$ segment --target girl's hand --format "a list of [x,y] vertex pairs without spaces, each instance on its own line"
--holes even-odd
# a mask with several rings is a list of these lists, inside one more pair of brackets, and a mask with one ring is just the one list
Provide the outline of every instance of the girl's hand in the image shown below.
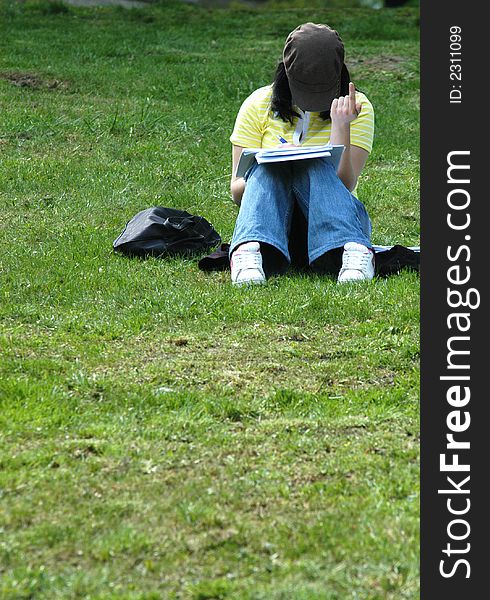
[[353,121],[360,114],[362,104],[356,103],[355,88],[354,84],[350,81],[349,86],[349,96],[342,96],[333,100],[331,105],[330,114],[332,122],[347,124]]

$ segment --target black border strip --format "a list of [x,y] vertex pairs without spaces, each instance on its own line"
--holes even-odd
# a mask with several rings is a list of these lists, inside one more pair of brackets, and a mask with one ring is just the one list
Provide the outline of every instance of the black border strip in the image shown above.
[[485,581],[488,528],[485,491],[488,447],[484,441],[490,440],[489,398],[483,373],[490,370],[487,351],[488,311],[483,282],[490,274],[490,252],[485,248],[490,235],[488,222],[489,182],[483,187],[484,173],[490,173],[484,144],[488,130],[486,95],[489,29],[484,14],[485,3],[424,0],[421,9],[421,249],[421,354],[422,362],[421,395],[422,451],[421,480],[421,598],[429,600],[475,599],[487,597]]

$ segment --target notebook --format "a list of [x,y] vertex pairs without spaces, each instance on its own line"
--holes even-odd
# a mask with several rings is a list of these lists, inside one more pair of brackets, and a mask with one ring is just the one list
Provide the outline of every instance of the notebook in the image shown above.
[[301,146],[284,148],[280,147],[273,149],[245,148],[240,157],[236,172],[236,177],[243,177],[248,170],[253,164],[255,159],[259,164],[318,158],[325,158],[332,162],[336,170],[337,170],[344,149],[344,145],[332,145],[328,144],[323,146]]

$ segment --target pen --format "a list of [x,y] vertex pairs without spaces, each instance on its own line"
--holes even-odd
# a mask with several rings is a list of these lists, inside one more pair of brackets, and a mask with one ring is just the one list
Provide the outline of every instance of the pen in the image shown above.
[[282,136],[278,136],[279,141],[282,143],[288,143],[287,140],[285,140]]

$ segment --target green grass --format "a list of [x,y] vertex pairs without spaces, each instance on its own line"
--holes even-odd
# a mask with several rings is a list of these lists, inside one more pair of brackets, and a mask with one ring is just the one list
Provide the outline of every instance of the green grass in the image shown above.
[[231,287],[226,273],[204,274],[197,269],[197,259],[129,260],[112,254],[111,242],[137,210],[160,203],[205,216],[228,241],[237,214],[228,193],[231,151],[228,139],[240,103],[253,89],[270,81],[287,32],[303,21],[328,22],[342,33],[353,78],[376,106],[376,141],[358,190],[374,221],[374,243],[418,244],[418,14],[414,8],[392,11],[235,7],[220,11],[170,3],[138,10],[60,8],[45,2],[4,2],[0,9],[0,240],[0,355],[0,597],[4,599],[193,599],[296,600],[413,599],[418,597],[418,375],[419,279],[411,272],[363,285],[339,287],[331,279],[291,273],[250,291]]

